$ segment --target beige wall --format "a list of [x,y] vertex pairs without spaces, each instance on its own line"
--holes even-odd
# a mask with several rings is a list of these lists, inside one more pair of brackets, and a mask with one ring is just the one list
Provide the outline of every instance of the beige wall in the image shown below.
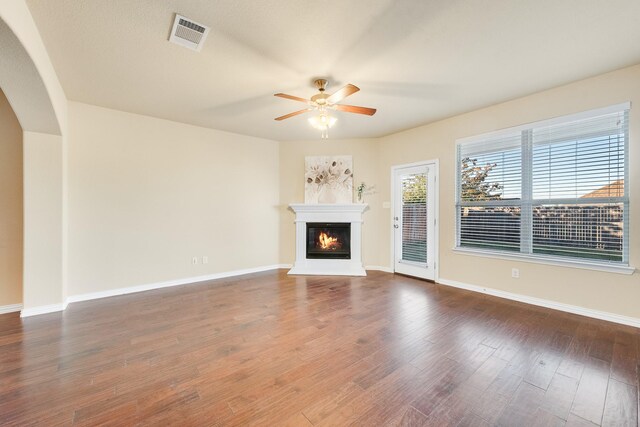
[[[373,139],[356,139],[347,140],[288,141],[280,143],[280,211],[281,215],[280,234],[280,258],[282,263],[291,264],[295,261],[295,228],[294,223],[295,215],[287,206],[292,203],[304,203],[304,174],[305,156],[336,155],[353,155],[354,189],[362,182],[379,188],[381,181],[388,178],[378,174],[378,158],[377,141]],[[379,266],[379,257],[380,211],[372,207],[379,205],[379,195],[376,191],[375,195],[365,196],[365,202],[370,204],[370,209],[365,211],[363,219],[363,261],[366,266]]]
[[61,136],[24,131],[23,135],[24,211],[24,241],[23,306],[27,313],[38,313],[43,306],[50,306],[48,310],[53,311],[62,309],[64,299],[63,278],[63,228],[63,187],[62,183],[63,167],[63,141]]
[[[72,102],[70,106],[69,183],[69,239],[68,292],[69,296],[270,265],[279,264],[278,147],[277,142],[218,131]],[[209,264],[202,265],[202,256],[209,256]],[[199,256],[199,265],[192,265],[193,256]]]
[[22,129],[12,109],[2,91],[0,89],[0,307],[7,305],[20,304],[22,300],[23,218],[23,160]]
[[[628,101],[633,103],[630,115],[630,184],[631,210],[630,227],[631,233],[630,264],[640,268],[640,209],[637,203],[640,199],[640,97],[640,66],[635,66],[472,112],[380,139],[380,175],[388,178],[391,165],[430,159],[440,159],[440,249],[440,278],[446,279],[623,315],[640,318],[640,273],[625,275],[464,255],[451,251],[455,243],[455,139]],[[384,237],[380,239],[380,260],[385,266],[390,264],[389,227],[382,227]],[[381,200],[389,200],[389,179],[381,179]],[[511,267],[520,268],[520,279],[511,278]],[[388,210],[383,219],[388,220]]]

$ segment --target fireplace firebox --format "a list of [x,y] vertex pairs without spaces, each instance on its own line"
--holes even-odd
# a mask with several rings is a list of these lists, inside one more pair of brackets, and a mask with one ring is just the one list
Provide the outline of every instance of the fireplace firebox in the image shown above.
[[306,223],[307,236],[306,259],[351,259],[351,223]]
[[[320,275],[351,276],[366,276],[366,272],[362,263],[362,235],[363,213],[367,208],[367,204],[291,204],[290,207],[295,213],[296,239],[296,260],[288,275]],[[331,250],[327,250],[317,247],[322,231],[326,234],[329,241],[323,237],[325,246],[336,238],[341,241],[342,246],[338,249],[335,244]],[[337,225],[339,229],[328,227],[332,225]]]

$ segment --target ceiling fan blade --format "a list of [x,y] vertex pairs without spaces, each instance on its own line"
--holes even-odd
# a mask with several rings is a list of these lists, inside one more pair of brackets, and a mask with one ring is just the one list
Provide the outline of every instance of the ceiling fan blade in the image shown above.
[[337,104],[332,107],[340,111],[342,111],[352,113],[362,114],[371,116],[375,114],[377,110],[376,109],[364,107],[347,105],[345,105]]
[[327,98],[326,102],[330,104],[335,104],[339,102],[345,98],[360,90],[359,88],[352,84],[348,84]]
[[305,109],[301,110],[284,115],[276,118],[273,120],[279,121],[295,116],[306,112],[310,110],[311,109]]
[[310,101],[307,99],[302,98],[294,96],[281,93],[277,93],[273,95],[275,96],[301,102],[308,104],[310,104]]

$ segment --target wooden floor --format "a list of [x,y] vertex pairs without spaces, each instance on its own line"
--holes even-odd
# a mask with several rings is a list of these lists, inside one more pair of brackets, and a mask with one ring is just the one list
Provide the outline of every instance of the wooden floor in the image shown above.
[[503,300],[386,273],[372,272],[365,278],[288,277],[284,270],[73,304],[65,312],[22,319],[15,314],[0,316],[0,425],[165,425],[418,426],[429,425],[490,426],[564,426],[621,425],[638,426],[638,374],[640,335],[636,329]]

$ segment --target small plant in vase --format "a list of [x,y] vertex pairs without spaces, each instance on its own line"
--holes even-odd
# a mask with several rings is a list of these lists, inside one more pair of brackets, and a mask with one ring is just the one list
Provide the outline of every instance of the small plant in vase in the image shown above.
[[359,203],[363,203],[364,201],[364,195],[369,195],[374,194],[374,186],[369,186],[367,185],[363,182],[361,182],[356,189],[357,198],[357,202]]

